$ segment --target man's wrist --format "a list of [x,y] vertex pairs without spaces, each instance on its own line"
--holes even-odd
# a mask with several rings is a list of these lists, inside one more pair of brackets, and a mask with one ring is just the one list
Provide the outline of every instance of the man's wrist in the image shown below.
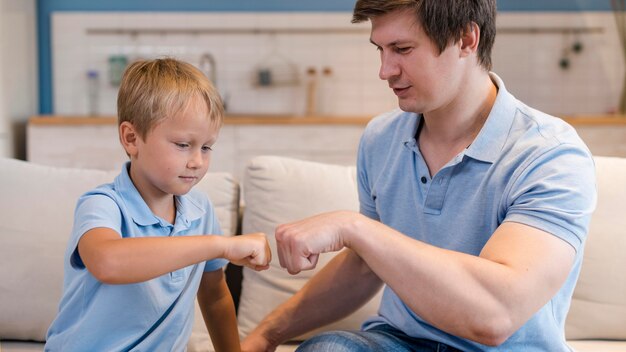
[[341,229],[341,236],[344,246],[354,250],[358,243],[361,234],[364,230],[369,219],[363,215],[357,212],[350,212],[348,219],[344,224]]

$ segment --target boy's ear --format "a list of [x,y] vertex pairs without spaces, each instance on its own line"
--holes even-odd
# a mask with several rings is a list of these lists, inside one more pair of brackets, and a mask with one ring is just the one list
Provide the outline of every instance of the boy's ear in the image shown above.
[[477,52],[480,39],[480,27],[474,22],[472,22],[462,31],[460,41],[460,53],[461,57],[466,57],[473,53]]
[[140,137],[138,133],[132,124],[127,121],[125,121],[120,124],[119,129],[119,135],[120,141],[128,156],[135,156],[137,153],[137,144]]

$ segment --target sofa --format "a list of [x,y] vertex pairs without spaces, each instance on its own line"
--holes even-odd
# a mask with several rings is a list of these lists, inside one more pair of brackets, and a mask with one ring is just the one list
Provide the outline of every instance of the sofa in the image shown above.
[[[42,351],[47,328],[55,315],[62,289],[63,269],[63,255],[72,224],[72,215],[76,200],[80,194],[102,183],[110,182],[118,172],[50,167],[12,159],[0,159],[0,352]],[[318,213],[337,209],[358,210],[355,167],[324,164],[280,157],[262,156],[252,159],[248,164],[242,184],[227,173],[209,173],[196,187],[212,199],[225,234],[231,236],[251,232],[266,232],[274,251],[273,232],[277,224],[288,222]],[[566,337],[573,350],[581,352],[626,352],[626,210],[620,207],[626,197],[626,158],[595,157],[599,194],[597,208],[593,216],[584,256],[584,262],[566,324]],[[329,253],[321,256],[317,269],[292,276],[280,268],[276,259],[272,262],[269,270],[260,272],[229,266],[226,272],[238,309],[239,330],[242,338],[271,310],[294,293],[335,254]],[[349,317],[321,329],[357,329],[366,316],[376,314],[380,293]],[[212,351],[212,345],[196,304],[195,322],[187,351]],[[279,347],[278,352],[294,351],[300,340],[309,337],[309,333]]]

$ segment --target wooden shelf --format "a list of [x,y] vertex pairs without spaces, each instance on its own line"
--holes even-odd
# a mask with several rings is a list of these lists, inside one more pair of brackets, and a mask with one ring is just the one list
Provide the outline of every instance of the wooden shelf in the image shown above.
[[587,115],[583,116],[564,116],[562,117],[564,120],[572,125],[596,125],[600,126],[611,125],[626,125],[626,115]]
[[[240,115],[227,115],[224,121],[225,125],[365,125],[371,120],[372,116],[307,116],[285,115],[261,115],[244,114]],[[51,115],[38,115],[29,118],[29,124],[36,125],[113,125],[117,123],[116,116],[73,116]],[[594,126],[626,125],[626,115],[581,115],[579,116],[563,116],[562,118],[567,122],[575,126],[577,125]]]

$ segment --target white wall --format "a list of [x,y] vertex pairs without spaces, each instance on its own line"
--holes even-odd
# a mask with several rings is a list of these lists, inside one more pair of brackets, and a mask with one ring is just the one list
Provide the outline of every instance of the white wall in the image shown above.
[[[128,59],[173,56],[199,66],[202,53],[209,53],[214,56],[217,64],[217,87],[226,97],[229,113],[284,114],[301,114],[305,112],[307,68],[313,67],[320,73],[324,67],[330,67],[334,73],[322,83],[325,89],[320,90],[318,113],[338,115],[371,115],[396,107],[396,98],[389,90],[386,83],[378,79],[378,55],[369,41],[369,24],[352,25],[348,13],[93,13],[59,12],[52,16],[53,46],[54,105],[56,114],[87,114],[86,73],[88,69],[97,69],[101,75],[100,113],[114,116],[117,88],[107,83],[108,58],[114,55],[125,55]],[[137,29],[165,28],[176,30],[227,30],[232,29],[255,30],[292,29],[300,32],[271,34],[191,33],[142,34],[135,37],[126,34],[90,35],[87,30],[102,29]],[[273,87],[255,87],[253,83],[254,71],[263,64],[277,67],[278,73],[286,73],[291,64],[295,66],[302,83],[296,85]],[[316,29],[336,29],[337,33],[317,33]],[[360,28],[358,33],[345,33],[356,28]]]
[[[12,155],[12,152],[9,147],[10,142],[9,129],[9,125],[8,120],[4,114],[4,86],[3,71],[4,70],[0,69],[0,90],[0,157],[6,157]],[[0,43],[3,43],[4,39],[4,29],[2,25],[3,21],[3,15],[4,11],[2,6],[0,6]],[[4,67],[3,66],[3,57],[2,52],[4,52],[4,46],[0,46],[0,68]]]
[[[210,52],[217,60],[217,86],[229,96],[230,113],[297,114],[304,112],[306,94],[305,85],[277,88],[257,88],[250,83],[256,66],[272,59],[272,49],[280,55],[275,59],[296,63],[302,78],[308,67],[315,67],[319,71],[325,67],[332,67],[333,75],[326,81],[320,97],[321,113],[349,116],[370,116],[396,107],[396,99],[385,83],[378,79],[379,57],[369,41],[369,23],[361,24],[365,31],[360,33],[284,34],[271,35],[254,33],[230,34],[203,33],[201,29],[260,29],[277,28],[306,29],[354,29],[356,25],[350,24],[350,13],[94,13],[56,12],[52,17],[53,47],[54,106],[56,114],[83,114],[87,113],[86,72],[90,68],[100,71],[103,79],[101,83],[100,113],[114,115],[117,88],[106,83],[108,57],[122,54],[132,59],[138,57],[174,56],[198,65],[202,53]],[[623,81],[624,67],[612,12],[534,13],[499,13],[498,20],[499,31],[493,51],[494,71],[502,76],[509,90],[527,104],[549,113],[561,115],[580,114],[603,114],[616,110]],[[120,30],[156,28],[186,29],[188,32],[130,35],[126,34],[92,35],[87,30],[99,29]],[[503,30],[509,28],[544,29],[557,27],[600,28],[601,32],[582,33],[576,37],[559,32],[513,33]],[[584,45],[581,53],[570,55],[571,65],[568,70],[559,69],[559,62],[565,46],[572,45],[576,39]]]
[[36,23],[36,0],[0,0],[0,156],[25,158],[25,135],[27,119],[31,116],[37,114],[38,108],[37,76]]

